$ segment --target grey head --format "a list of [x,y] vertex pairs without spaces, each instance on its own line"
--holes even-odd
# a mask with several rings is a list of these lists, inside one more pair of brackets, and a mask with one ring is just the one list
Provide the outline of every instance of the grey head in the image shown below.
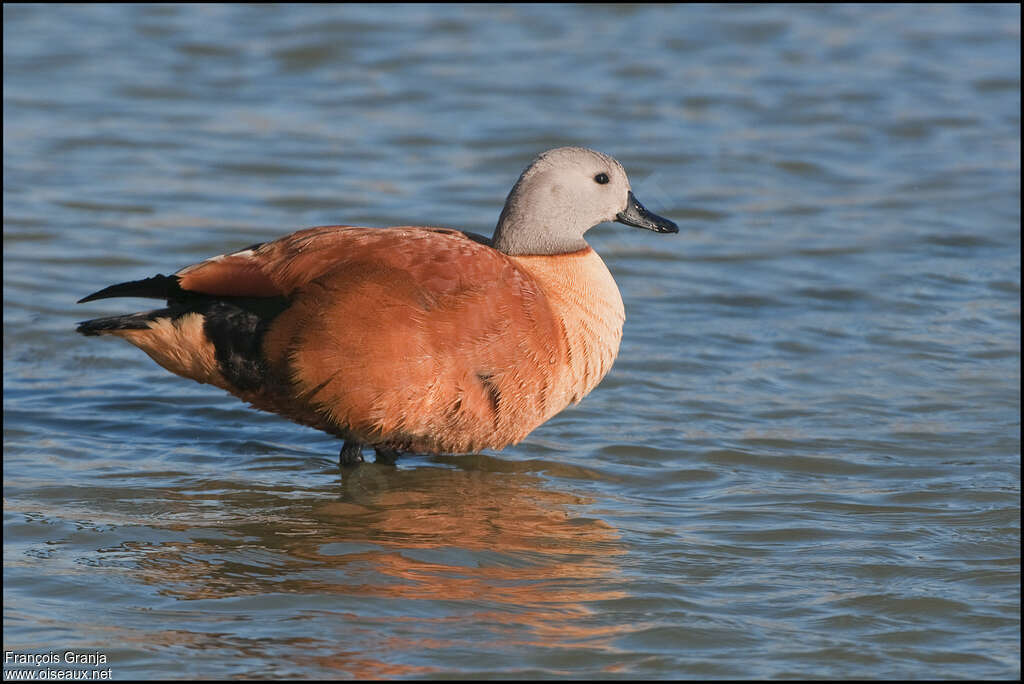
[[677,233],[679,228],[673,222],[647,211],[633,195],[628,178],[621,164],[612,157],[590,149],[578,147],[562,147],[543,152],[524,171],[509,194],[497,225],[492,242],[494,247],[509,255],[549,255],[573,252],[586,248],[584,233],[596,224],[613,221],[662,233]]

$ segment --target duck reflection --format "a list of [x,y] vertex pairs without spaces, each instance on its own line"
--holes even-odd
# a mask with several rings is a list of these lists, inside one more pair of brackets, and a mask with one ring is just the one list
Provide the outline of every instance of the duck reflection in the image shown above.
[[[191,541],[148,548],[140,565],[148,581],[160,583],[162,593],[187,600],[265,596],[269,602],[295,605],[293,619],[344,615],[341,641],[386,641],[391,652],[465,646],[457,635],[478,624],[476,634],[486,641],[486,632],[507,647],[516,643],[573,647],[586,640],[589,649],[614,636],[606,623],[592,618],[591,602],[623,598],[615,558],[625,552],[614,528],[597,518],[579,516],[577,507],[589,500],[552,488],[552,479],[521,471],[538,469],[537,464],[515,464],[480,455],[438,458],[429,466],[406,469],[366,464],[347,474],[333,497],[320,490],[308,498],[250,501],[258,516],[227,525],[228,537],[211,540],[191,529]],[[306,649],[307,665],[343,671],[355,676],[394,676],[396,665],[377,662],[361,649],[313,653]],[[560,468],[554,463],[539,466],[549,472]]]

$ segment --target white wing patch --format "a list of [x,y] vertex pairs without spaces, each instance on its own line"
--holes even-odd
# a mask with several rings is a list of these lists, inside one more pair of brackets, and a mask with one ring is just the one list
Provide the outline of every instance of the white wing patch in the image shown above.
[[231,257],[236,257],[247,258],[255,256],[255,250],[251,248],[231,253],[218,255],[192,265],[186,267],[176,272],[175,275],[182,276],[196,269],[212,262],[218,262]]

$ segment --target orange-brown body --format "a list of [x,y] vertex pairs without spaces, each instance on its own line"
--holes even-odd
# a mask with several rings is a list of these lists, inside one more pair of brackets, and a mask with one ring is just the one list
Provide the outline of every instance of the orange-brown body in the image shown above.
[[113,331],[147,352],[158,364],[179,375],[221,387],[257,407],[348,439],[402,451],[455,453],[502,447],[520,441],[534,428],[591,391],[611,368],[621,340],[624,311],[619,291],[600,257],[591,248],[554,256],[509,256],[457,230],[405,227],[381,229],[338,226],[307,229],[252,249],[207,260],[177,272],[180,287],[187,292],[228,297],[285,297],[289,303],[269,324],[261,348],[268,380],[259,388],[239,388],[217,368],[213,342],[206,337],[201,314],[154,319],[147,329]]

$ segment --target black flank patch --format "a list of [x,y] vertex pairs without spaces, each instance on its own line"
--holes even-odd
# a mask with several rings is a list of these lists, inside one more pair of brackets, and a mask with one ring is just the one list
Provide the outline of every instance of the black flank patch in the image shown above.
[[501,396],[497,383],[492,380],[493,373],[477,372],[476,376],[483,386],[488,395],[494,417],[495,426],[498,425]]
[[287,299],[282,297],[264,298],[224,298],[212,299],[197,306],[198,302],[193,301],[189,309],[204,315],[204,333],[214,346],[216,359],[221,372],[230,383],[241,390],[258,390],[266,381],[267,365],[262,354],[262,339],[274,318],[289,305]]

